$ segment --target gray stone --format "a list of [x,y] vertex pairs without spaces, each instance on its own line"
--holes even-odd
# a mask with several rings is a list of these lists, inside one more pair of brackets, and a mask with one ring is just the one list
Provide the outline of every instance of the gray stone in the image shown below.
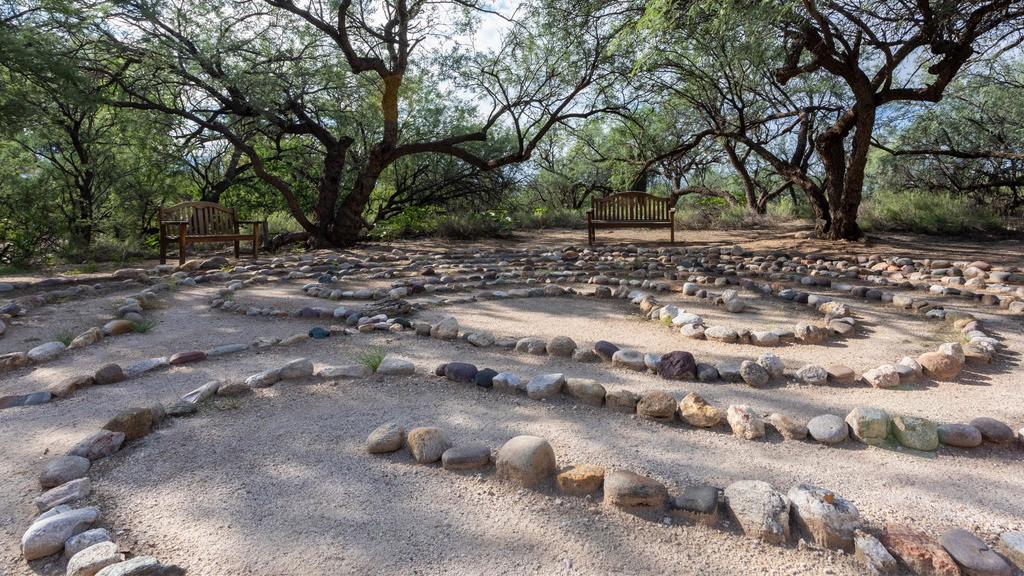
[[532,377],[527,385],[526,389],[528,397],[539,400],[551,398],[557,396],[565,383],[564,375],[560,373],[554,373],[550,374],[540,374]]
[[740,376],[745,383],[751,387],[760,388],[766,386],[769,382],[770,377],[768,371],[758,363],[747,360],[741,363],[739,367]]
[[64,556],[69,559],[73,557],[78,553],[87,548],[95,544],[102,542],[108,542],[112,541],[110,534],[105,528],[94,528],[80,533],[66,540],[64,546]]
[[50,342],[34,347],[27,352],[27,356],[32,362],[37,363],[47,362],[56,358],[63,354],[66,348],[62,342]]
[[605,361],[610,361],[615,353],[619,350],[618,346],[606,341],[598,341],[594,343],[592,351]]
[[730,343],[738,342],[739,336],[735,330],[722,326],[711,326],[704,329],[704,337],[709,340]]
[[1001,533],[997,546],[1001,553],[1021,570],[1024,570],[1024,531],[1009,531]]
[[149,556],[138,556],[131,559],[106,567],[96,574],[96,576],[179,576],[185,573],[184,571],[174,566],[165,566],[159,563],[156,558]]
[[415,373],[415,366],[410,362],[404,359],[389,357],[385,357],[379,365],[376,372],[381,375],[392,376],[407,376]]
[[319,377],[331,379],[339,378],[342,379],[356,379],[369,377],[372,373],[369,367],[361,364],[351,364],[353,365],[331,366],[323,367],[316,373]]
[[808,421],[807,426],[809,434],[817,441],[824,444],[837,444],[846,440],[848,436],[848,428],[846,422],[840,417],[835,415],[827,414],[817,416]]
[[816,365],[810,364],[802,367],[796,373],[797,378],[803,383],[809,385],[821,386],[826,384],[828,377],[828,373],[824,367]]
[[646,369],[643,355],[640,351],[620,349],[615,352],[612,356],[612,363],[617,366],[624,367],[632,370],[641,371]]
[[491,346],[495,343],[495,339],[494,335],[488,332],[482,332],[478,333],[474,333],[467,335],[466,340],[472,345],[478,347],[487,347]]
[[96,460],[110,455],[116,452],[121,446],[125,438],[125,434],[120,432],[115,432],[107,430],[99,430],[78,442],[68,453],[68,455],[75,456],[80,456],[92,460]]
[[109,541],[104,541],[95,544],[75,554],[69,561],[66,568],[66,576],[93,576],[103,568],[120,562],[123,558],[116,544]]
[[945,531],[940,538],[940,543],[961,568],[966,576],[1011,576],[1012,570],[1009,564],[1004,560],[983,541],[972,533],[960,528],[953,528]]
[[896,572],[898,565],[896,560],[878,539],[871,535],[857,530],[854,537],[855,558],[864,566],[868,573],[873,575],[892,574]]
[[366,451],[371,454],[388,453],[397,451],[401,448],[405,440],[405,430],[401,425],[392,422],[388,422],[374,429],[368,436],[366,442]]
[[303,378],[313,376],[314,368],[312,361],[306,358],[301,358],[289,361],[279,369],[279,376],[282,380]]
[[717,381],[720,377],[720,373],[715,365],[704,363],[698,363],[696,367],[698,380],[702,382],[710,382]]
[[984,440],[995,443],[1007,444],[1014,442],[1016,436],[1013,430],[1009,426],[1002,422],[992,418],[986,417],[981,417],[970,420],[970,424],[976,428],[981,434]]
[[841,497],[826,489],[807,484],[801,484],[790,489],[787,495],[791,506],[792,515],[797,527],[805,533],[816,544],[825,548],[852,551],[854,547],[854,531],[861,527],[861,523],[858,510],[854,505]]
[[86,476],[91,465],[90,460],[81,456],[66,455],[54,459],[48,462],[40,475],[40,484],[42,488],[47,489],[56,487],[66,483]]
[[182,402],[198,405],[209,398],[215,395],[224,383],[222,380],[216,380],[207,382],[198,388],[184,395],[181,399]]
[[770,378],[780,378],[784,375],[785,366],[781,358],[774,354],[770,353],[766,353],[759,356],[757,360],[757,363],[766,370]]
[[525,391],[525,386],[522,380],[514,374],[506,372],[499,372],[492,380],[493,388],[497,391],[512,393],[520,391]]
[[478,372],[477,367],[472,364],[460,362],[450,362],[445,365],[444,375],[447,379],[459,382],[473,382]]
[[499,451],[496,460],[497,476],[504,480],[511,481],[527,488],[537,487],[547,482],[556,471],[556,461],[554,453],[549,443],[542,438],[524,435],[515,437],[506,442]]
[[951,423],[938,426],[937,430],[937,434],[939,442],[945,445],[964,448],[973,448],[981,445],[983,441],[983,437],[980,431],[973,426],[966,424]]
[[546,350],[549,355],[568,358],[572,357],[576,350],[577,346],[575,341],[568,337],[564,336],[556,336],[547,342],[546,346]]
[[577,349],[572,357],[574,361],[584,363],[593,363],[600,362],[601,358],[591,349]]
[[702,516],[717,517],[718,506],[718,502],[721,492],[719,488],[713,486],[703,485],[695,485],[686,487],[681,495],[677,496],[673,501],[673,509],[685,512],[691,515]]
[[454,340],[459,335],[459,325],[457,321],[454,317],[446,317],[440,321],[437,325],[432,328],[430,334],[434,337],[443,340]]
[[474,443],[472,444],[459,445],[448,449],[442,455],[442,465],[445,470],[466,470],[484,468],[490,464],[491,451],[489,447],[483,444]]
[[276,369],[271,369],[246,377],[245,384],[252,388],[263,388],[271,386],[281,380],[280,370]]
[[97,508],[90,507],[66,511],[43,518],[34,522],[24,534],[21,541],[22,553],[26,560],[30,561],[61,552],[67,539],[86,530],[99,519],[99,512]]
[[725,503],[728,509],[746,535],[772,544],[784,544],[790,539],[790,504],[786,496],[776,491],[764,481],[736,481],[724,490]]
[[83,477],[77,479],[71,480],[53,488],[36,497],[33,502],[41,513],[63,504],[68,504],[89,495],[91,491],[91,483],[88,477]]

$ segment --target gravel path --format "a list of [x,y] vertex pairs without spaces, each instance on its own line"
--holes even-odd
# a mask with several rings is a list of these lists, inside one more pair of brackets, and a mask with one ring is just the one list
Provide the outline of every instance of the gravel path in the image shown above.
[[[962,381],[900,391],[853,387],[809,387],[785,382],[760,390],[733,383],[668,382],[637,372],[411,336],[376,333],[241,353],[84,391],[49,405],[0,410],[0,571],[1,575],[64,574],[60,559],[25,564],[17,544],[35,512],[32,503],[41,466],[124,408],[173,399],[211,379],[242,377],[298,357],[309,357],[318,365],[351,363],[370,346],[379,345],[417,364],[417,377],[322,383],[288,382],[236,399],[217,399],[192,418],[175,420],[94,467],[94,500],[103,512],[102,525],[111,527],[134,554],[149,553],[203,575],[244,574],[861,574],[849,556],[801,548],[760,545],[729,527],[716,529],[637,518],[587,500],[514,489],[496,482],[491,474],[455,474],[413,463],[405,453],[380,457],[363,453],[366,434],[384,421],[441,426],[455,443],[478,441],[495,448],[518,433],[547,437],[561,465],[590,463],[647,474],[665,483],[673,493],[694,482],[724,485],[740,479],[762,479],[784,491],[800,481],[823,485],[854,502],[871,525],[899,519],[934,533],[956,525],[990,537],[1004,530],[1023,530],[1024,450],[988,446],[968,451],[943,448],[930,455],[849,443],[837,449],[772,437],[760,443],[735,439],[727,432],[661,424],[565,401],[539,402],[429,377],[437,363],[455,359],[526,375],[552,371],[597,379],[610,389],[667,390],[677,397],[694,390],[721,408],[736,402],[805,419],[826,412],[842,415],[860,404],[952,422],[987,414],[1020,428],[1024,421],[1019,389],[1024,335],[1020,320],[987,309],[981,318],[1007,345],[998,362]],[[701,360],[742,359],[771,350],[790,364],[844,362],[860,370],[929,348],[943,339],[939,325],[857,301],[851,303],[871,336],[826,346],[787,346],[770,349],[687,340],[655,323],[640,320],[625,302],[558,298],[477,302],[424,311],[425,320],[454,314],[465,328],[489,330],[500,336],[572,336],[582,345],[601,338],[647,351],[691,350]],[[210,310],[206,305],[214,287],[173,292],[168,307],[154,312],[158,325],[149,333],[124,336],[72,353],[38,368],[7,373],[0,382],[0,394],[23,393],[106,364],[303,332],[316,323],[312,320],[249,318]],[[681,306],[736,328],[807,319],[807,309],[766,300],[754,302],[764,315],[733,315],[687,300]],[[329,301],[303,297],[294,283],[240,292],[260,305],[331,306]],[[86,311],[110,306],[99,299],[76,304]],[[48,307],[55,326],[64,308]]]

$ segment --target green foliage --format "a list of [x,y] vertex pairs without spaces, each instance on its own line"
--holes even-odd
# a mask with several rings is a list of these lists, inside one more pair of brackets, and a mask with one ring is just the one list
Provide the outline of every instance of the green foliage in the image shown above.
[[55,341],[61,342],[65,347],[69,346],[74,339],[75,338],[75,334],[67,330],[63,330],[56,335],[53,339]]
[[954,235],[981,232],[997,232],[1003,229],[999,216],[986,207],[974,205],[968,198],[947,193],[929,193],[917,191],[892,192],[886,191],[875,191],[860,207],[859,220],[865,229],[876,231],[901,231],[940,235]]
[[585,209],[574,209],[558,207],[545,207],[541,206],[529,211],[516,211],[511,214],[513,226],[517,229],[536,229],[559,228],[580,229],[586,227],[586,220]]
[[503,211],[489,210],[479,213],[457,214],[450,214],[438,222],[436,234],[447,239],[463,240],[497,238],[510,237],[512,230],[512,218]]
[[140,322],[131,322],[131,328],[132,332],[137,333],[147,333],[153,329],[158,323],[154,320],[150,319],[146,319]]
[[357,358],[357,363],[369,369],[370,371],[375,373],[386,356],[387,354],[387,350],[380,346],[373,346],[361,352]]

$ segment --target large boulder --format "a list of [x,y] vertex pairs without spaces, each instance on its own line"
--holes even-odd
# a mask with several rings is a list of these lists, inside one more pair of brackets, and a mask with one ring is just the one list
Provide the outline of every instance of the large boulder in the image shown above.
[[832,549],[840,549],[851,552],[854,547],[854,532],[861,524],[858,510],[853,504],[826,489],[807,484],[792,487],[787,494],[795,523],[817,545]]
[[735,482],[727,487],[724,492],[725,502],[728,509],[746,535],[772,544],[784,544],[790,539],[790,504],[786,496],[778,492],[765,482],[748,480]]
[[548,481],[556,470],[556,460],[553,450],[548,442],[542,438],[524,435],[515,437],[506,442],[499,451],[496,460],[496,471],[499,478],[530,488],[537,487]]
[[652,479],[632,472],[621,470],[616,470],[604,477],[604,504],[632,510],[639,509],[643,510],[658,511],[664,509],[668,502],[668,492],[664,485]]

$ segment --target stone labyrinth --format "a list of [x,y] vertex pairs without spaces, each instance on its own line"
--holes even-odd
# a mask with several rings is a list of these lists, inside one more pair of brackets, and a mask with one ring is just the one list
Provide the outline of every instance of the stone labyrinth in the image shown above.
[[[490,407],[495,424],[516,414],[515,434],[497,426],[487,442],[458,438],[434,423],[413,421],[401,409],[370,415],[355,426],[363,458],[382,460],[401,485],[413,464],[477,475],[508,493],[550,495],[558,506],[642,519],[646,530],[700,525],[728,539],[744,538],[781,547],[812,564],[791,566],[788,573],[877,573],[1012,575],[1024,567],[1024,525],[997,514],[973,513],[960,524],[963,509],[915,523],[921,496],[907,497],[904,512],[839,493],[824,465],[797,469],[798,482],[778,486],[759,459],[783,461],[796,449],[805,463],[864,459],[858,480],[870,485],[875,472],[892,464],[912,484],[921,469],[938,477],[974,466],[1020,479],[1024,418],[1018,404],[985,398],[991,380],[1017,380],[1009,396],[1019,401],[1018,353],[1004,343],[1006,332],[1024,317],[1024,270],[982,262],[923,260],[888,255],[831,259],[815,254],[752,253],[738,247],[461,250],[442,252],[406,249],[354,251],[231,263],[221,257],[147,269],[130,269],[82,281],[64,278],[0,286],[5,302],[0,308],[0,422],[43,417],[57,421],[103,390],[160,389],[162,394],[139,393],[132,404],[58,453],[34,452],[28,464],[38,486],[26,501],[38,515],[34,519],[17,516],[21,562],[36,572],[85,576],[176,574],[193,570],[188,554],[203,556],[201,547],[169,559],[125,536],[105,507],[118,508],[119,469],[172,448],[162,439],[192,418],[221,410],[221,420],[241,417],[286,384],[350,386],[361,395],[403,381],[409,404],[422,389],[436,402],[461,396],[471,403],[506,404],[512,412]],[[627,426],[680,445],[692,467],[681,481],[655,461],[615,466],[623,447],[609,448],[597,434],[583,454],[525,425],[553,415],[600,429]],[[163,401],[161,380],[181,382],[221,364],[230,372]],[[751,460],[747,476],[717,471],[715,452]],[[335,364],[318,360],[342,344],[355,353]],[[233,328],[204,329],[200,315]],[[875,491],[900,493],[901,484],[879,483]],[[119,342],[131,342],[132,354],[122,355]],[[66,310],[80,310],[70,327]]]

